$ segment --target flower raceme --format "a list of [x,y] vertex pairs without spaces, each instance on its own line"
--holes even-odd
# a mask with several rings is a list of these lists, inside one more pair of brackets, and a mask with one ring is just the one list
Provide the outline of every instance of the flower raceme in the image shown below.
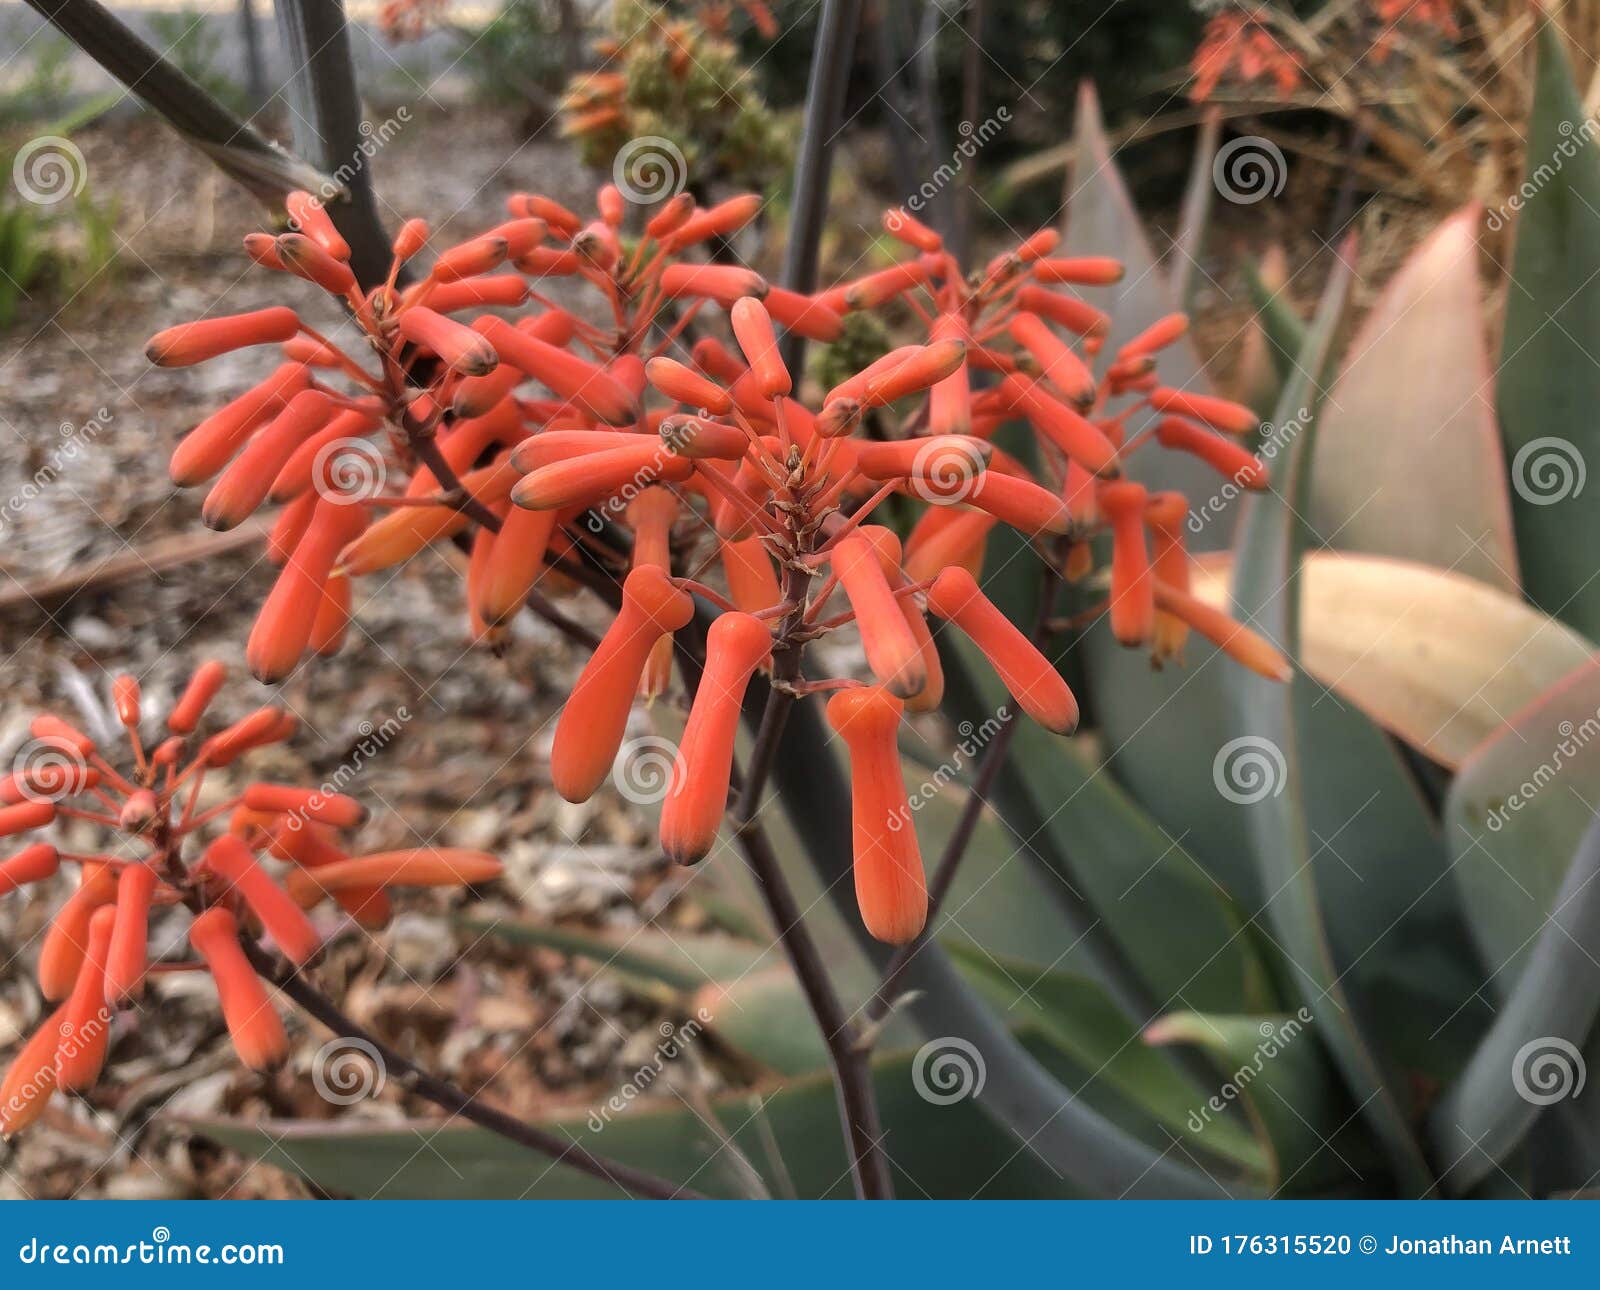
[[[1074,399],[1001,350],[981,362],[1026,385],[1024,395],[996,395],[1062,431],[1078,456],[1060,455],[1061,475],[1044,483],[983,438],[1005,413],[966,381],[978,341],[940,336],[893,352],[830,391],[815,411],[801,403],[775,346],[775,322],[763,301],[743,296],[728,310],[735,347],[701,342],[691,366],[662,355],[645,366],[649,385],[681,406],[652,437],[607,431],[548,431],[519,445],[512,463],[527,472],[511,491],[513,505],[545,512],[577,506],[605,507],[618,489],[668,490],[700,523],[697,535],[728,574],[726,594],[694,577],[675,576],[656,535],[635,534],[635,566],[624,582],[621,608],[585,668],[558,720],[552,755],[552,779],[563,796],[582,801],[600,786],[624,738],[629,703],[661,642],[690,623],[696,598],[714,618],[661,815],[660,841],[668,857],[691,864],[712,851],[729,803],[736,735],[748,685],[763,667],[791,694],[835,691],[827,709],[852,761],[856,891],[871,933],[899,944],[921,933],[928,899],[898,763],[895,734],[904,711],[936,707],[944,683],[929,616],[970,638],[1024,714],[1059,734],[1073,731],[1079,714],[1070,688],[1041,648],[986,597],[972,571],[974,552],[997,522],[1019,529],[1055,561],[1063,544],[1081,546],[1101,526],[1113,533],[1111,620],[1120,640],[1173,656],[1182,642],[1171,623],[1225,636],[1230,652],[1274,676],[1283,671],[1275,650],[1236,623],[1222,629],[1191,596],[1173,494],[1153,499],[1120,472],[1126,448],[1119,426],[1088,418],[1099,393],[1087,390]],[[871,679],[803,676],[797,664],[803,644],[851,625],[859,635]],[[942,389],[944,425],[911,416],[914,434],[869,442],[852,433],[876,410],[913,399],[928,408]],[[907,544],[871,516],[896,494],[930,504]],[[1053,279],[1100,281],[1114,275],[1104,263],[1060,261]],[[1215,400],[1186,407],[1190,415],[1234,426],[1238,410]],[[1116,360],[1140,365],[1140,393],[1157,394],[1143,348]],[[1183,332],[1179,320],[1168,320],[1141,344],[1153,350]],[[1069,491],[1068,467],[1090,482],[1082,506]],[[1024,327],[1023,333],[1065,373],[1076,373]]]
[[[268,539],[268,555],[282,570],[257,619],[247,656],[253,674],[270,684],[286,677],[306,654],[337,652],[348,629],[354,577],[389,570],[443,541],[468,551],[467,600],[474,636],[496,642],[545,574],[582,563],[580,513],[528,515],[509,505],[513,451],[530,437],[614,431],[652,442],[665,410],[646,411],[644,363],[663,354],[706,306],[725,307],[744,295],[765,296],[780,322],[821,340],[838,335],[841,317],[806,296],[774,289],[749,269],[696,262],[704,247],[749,223],[761,205],[752,193],[701,209],[686,193],[660,206],[632,239],[623,232],[628,203],[609,185],[588,219],[543,196],[516,193],[508,202],[508,220],[464,242],[439,250],[425,271],[418,266],[430,239],[425,222],[409,220],[396,235],[388,279],[363,291],[349,266],[349,248],[315,198],[290,194],[291,232],[248,236],[245,251],[263,268],[306,280],[333,298],[357,344],[343,346],[284,305],[176,325],[151,338],[146,353],[155,364],[179,368],[248,347],[278,346],[283,360],[268,376],[189,430],[171,456],[170,475],[180,487],[206,487],[202,519],[216,529],[234,528],[268,503],[282,505]],[[556,308],[540,292],[551,278],[579,279],[598,293],[607,325]],[[639,491],[637,457],[612,457],[612,478]],[[666,492],[653,525],[669,532],[678,511]],[[684,469],[671,459],[661,463],[663,484]]]
[[[673,643],[699,607],[715,619],[661,821],[664,850],[687,863],[712,850],[730,798],[735,733],[747,686],[761,670],[794,695],[855,689],[861,677],[803,675],[804,645],[842,629],[858,632],[872,688],[913,714],[937,708],[944,688],[935,632],[954,628],[984,652],[1021,712],[1064,734],[1076,724],[1076,704],[1037,639],[1006,620],[977,583],[992,531],[1011,527],[1071,582],[1093,573],[1095,538],[1110,537],[1109,595],[1100,607],[1119,642],[1175,662],[1191,630],[1267,676],[1287,674],[1273,647],[1189,594],[1180,497],[1149,493],[1128,474],[1141,452],[1181,451],[1245,488],[1266,488],[1267,472],[1245,442],[1257,422],[1246,407],[1160,382],[1160,354],[1185,336],[1188,318],[1173,313],[1114,349],[1108,316],[1085,297],[1122,276],[1115,259],[1058,256],[1056,235],[1042,231],[970,273],[908,212],[887,211],[884,228],[908,250],[901,261],[810,296],[774,288],[746,267],[704,262],[702,249],[741,230],[760,210],[753,194],[701,208],[686,192],[632,217],[619,189],[606,186],[588,217],[538,194],[514,194],[505,224],[440,253],[406,286],[398,274],[428,243],[420,220],[400,229],[389,281],[363,293],[355,285],[342,241],[314,201],[291,201],[297,231],[246,241],[259,264],[311,281],[337,297],[378,362],[373,372],[283,309],[177,327],[151,342],[157,362],[193,361],[242,345],[281,345],[284,360],[268,377],[190,432],[172,458],[178,483],[212,482],[204,513],[212,523],[237,523],[265,502],[283,503],[268,548],[283,569],[251,635],[247,661],[262,680],[282,679],[306,653],[337,650],[350,612],[352,578],[394,568],[438,542],[462,547],[473,635],[493,642],[539,585],[621,587],[618,613],[568,699],[551,752],[558,792],[581,801],[603,784],[623,740],[632,696],[658,697],[669,685]],[[851,312],[889,307],[908,312],[926,331],[814,398],[780,357],[780,331],[830,342]],[[557,308],[540,292],[546,278],[580,281],[598,295],[600,321]],[[908,883],[868,881],[863,891],[903,893],[904,907],[871,915],[896,937],[922,925]],[[381,918],[383,893],[353,879],[327,890],[356,918]],[[1030,427],[1037,449],[1028,465],[992,444],[994,431],[1011,420]],[[279,845],[294,863],[319,853],[311,827]],[[875,513],[891,497],[917,515],[910,527],[890,528]],[[364,463],[380,476],[378,487],[357,487],[337,467]]]
[[[55,1008],[0,1080],[0,1134],[19,1131],[42,1115],[53,1091],[84,1092],[95,1084],[106,1060],[117,1010],[138,1006],[152,975],[204,970],[212,979],[233,1045],[244,1065],[263,1071],[284,1059],[288,1045],[284,1027],[245,948],[260,937],[297,970],[315,962],[325,939],[307,912],[328,897],[366,926],[386,921],[392,889],[414,886],[451,886],[489,881],[500,873],[499,862],[485,853],[431,849],[350,856],[339,845],[339,832],[361,825],[366,812],[353,798],[322,790],[258,781],[202,811],[199,802],[206,779],[254,749],[288,739],[297,724],[285,710],[266,706],[196,742],[195,734],[225,678],[219,663],[201,664],[166,718],[166,734],[152,747],[145,746],[139,686],[131,676],[114,678],[111,705],[127,736],[131,764],[120,771],[88,736],[53,715],[34,718],[28,751],[0,787],[0,836],[18,836],[68,818],[98,825],[116,838],[101,852],[73,853],[39,839],[0,861],[0,898],[48,882],[64,868],[77,869],[78,885],[49,921],[36,965],[40,992]],[[197,957],[151,960],[149,923],[154,912],[179,905],[192,912],[187,941]],[[197,855],[185,855],[206,834],[212,835]],[[270,870],[286,863],[282,878]]]

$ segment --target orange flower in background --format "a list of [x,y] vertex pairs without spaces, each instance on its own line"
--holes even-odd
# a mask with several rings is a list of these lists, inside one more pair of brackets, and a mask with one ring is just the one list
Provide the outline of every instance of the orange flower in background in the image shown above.
[[[264,707],[196,742],[194,734],[225,679],[220,663],[199,666],[166,720],[166,736],[149,748],[140,734],[145,724],[137,681],[124,675],[112,682],[112,709],[127,735],[130,764],[119,770],[89,737],[59,718],[43,714],[31,724],[32,737],[4,785],[19,832],[67,819],[95,825],[113,834],[102,852],[68,852],[47,841],[33,842],[0,863],[0,896],[39,887],[65,867],[78,869],[78,887],[53,914],[42,940],[36,969],[41,993],[59,1008],[25,1045],[0,1083],[0,1133],[13,1133],[38,1118],[56,1089],[81,1092],[93,1087],[109,1054],[116,1012],[137,1003],[154,972],[206,971],[212,979],[237,1054],[253,1070],[274,1066],[288,1053],[284,1027],[246,948],[260,936],[296,969],[314,962],[329,931],[305,912],[329,895],[367,927],[386,919],[390,888],[474,884],[498,877],[500,862],[481,852],[430,849],[351,857],[338,847],[336,830],[357,826],[366,814],[357,801],[331,791],[257,782],[203,810],[198,808],[207,777],[254,749],[288,739],[297,723],[278,707]],[[152,915],[177,906],[192,912],[187,941],[197,957],[150,960]],[[215,835],[200,855],[186,854],[206,832]]]
[[1209,99],[1224,78],[1232,76],[1245,83],[1270,79],[1279,98],[1286,98],[1301,86],[1304,78],[1304,64],[1299,54],[1285,47],[1267,25],[1254,14],[1267,15],[1265,10],[1253,10],[1251,14],[1234,11],[1221,12],[1210,19],[1189,65],[1194,79],[1189,97],[1202,102]]

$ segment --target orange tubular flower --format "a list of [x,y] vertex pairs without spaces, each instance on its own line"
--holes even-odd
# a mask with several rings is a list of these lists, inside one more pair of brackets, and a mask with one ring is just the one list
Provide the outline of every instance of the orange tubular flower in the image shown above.
[[157,870],[150,863],[135,863],[123,868],[118,878],[114,918],[105,965],[103,1001],[109,1006],[115,1007],[137,996],[142,986],[147,966],[147,947],[149,911],[158,882]]
[[770,630],[763,621],[742,613],[724,613],[708,631],[705,666],[679,748],[668,793],[661,810],[660,841],[667,856],[680,863],[692,863],[704,857],[713,846],[727,803],[735,738],[744,693],[752,675],[769,654],[772,642]]
[[952,566],[938,576],[928,590],[928,606],[932,613],[955,624],[982,651],[1013,698],[1032,719],[1058,734],[1070,734],[1076,727],[1080,713],[1072,691],[1055,667],[1026,636],[984,595],[971,573]]
[[558,720],[551,756],[552,781],[563,798],[575,802],[586,801],[607,778],[625,733],[628,713],[655,642],[686,626],[694,614],[692,597],[675,586],[664,570],[647,565],[635,569],[624,582],[622,606],[584,669]]
[[245,347],[288,341],[298,333],[301,323],[294,309],[276,306],[247,313],[182,324],[159,333],[147,343],[146,353],[151,362],[161,366],[188,366]]
[[[859,532],[836,543],[830,561],[859,624],[869,667],[884,686],[901,698],[910,698],[924,689],[928,678],[920,644],[907,625],[899,603],[889,584],[878,550],[870,539]],[[892,564],[898,565],[898,542],[885,532],[895,547]]]
[[1151,391],[1149,398],[1151,405],[1158,410],[1190,417],[1216,429],[1234,434],[1248,434],[1260,425],[1260,420],[1252,409],[1230,400],[1163,387]]
[[110,1016],[106,1006],[106,963],[116,917],[115,909],[101,906],[92,913],[87,927],[84,954],[73,985],[62,1012],[61,1043],[57,1051],[55,1069],[57,1087],[68,1092],[84,1091],[95,1083],[103,1067],[109,1046]]
[[490,882],[504,871],[500,861],[488,853],[457,849],[430,849],[381,853],[338,860],[314,868],[291,871],[287,881],[289,894],[304,907],[316,903],[323,895],[376,886],[438,887],[471,885]]
[[1183,621],[1241,664],[1269,680],[1285,682],[1293,675],[1293,667],[1280,651],[1258,633],[1228,617],[1225,613],[1170,585],[1157,581],[1154,586],[1154,601],[1160,610]]
[[27,1128],[43,1114],[56,1088],[56,1054],[61,1042],[65,1011],[63,1007],[47,1017],[20,1051],[0,1082],[0,1135],[9,1136]]
[[0,897],[24,886],[42,881],[54,875],[59,869],[59,857],[56,847],[46,843],[33,843],[0,863]]
[[240,947],[238,923],[226,909],[212,908],[195,917],[189,929],[189,942],[204,960],[215,982],[225,1022],[239,1059],[253,1070],[264,1071],[282,1062],[288,1053],[288,1041],[281,1022],[261,982]]
[[244,805],[249,809],[270,814],[290,814],[343,828],[359,826],[366,818],[366,809],[354,799],[345,795],[279,784],[256,783],[248,788],[243,797]]
[[880,687],[843,689],[828,702],[827,719],[848,745],[852,796],[853,866],[857,899],[865,927],[874,937],[891,945],[903,945],[917,938],[927,921],[928,901],[923,866],[901,770],[897,735],[904,704]]
[[[1163,583],[1185,594],[1190,588],[1189,561],[1183,535],[1183,525],[1188,513],[1187,500],[1178,492],[1164,492],[1151,497],[1146,507],[1145,522],[1149,532],[1152,550],[1152,572],[1158,588]],[[1184,621],[1161,609],[1158,594],[1154,628],[1152,660],[1158,668],[1170,659],[1181,658],[1189,628]]]
[[744,355],[756,377],[758,386],[764,396],[770,398],[790,394],[792,387],[792,379],[779,353],[777,340],[771,317],[765,308],[753,298],[745,297],[735,301],[729,315],[734,334]]
[[1144,486],[1130,482],[1116,482],[1101,485],[1098,497],[1100,506],[1110,520],[1113,538],[1110,620],[1113,634],[1124,645],[1138,645],[1150,640],[1154,625],[1153,583],[1145,534],[1144,516],[1147,496]]
[[245,655],[254,676],[269,685],[285,678],[300,661],[312,636],[325,585],[342,550],[366,526],[363,508],[346,504],[345,498],[334,496],[320,499],[306,530],[280,574],[250,633]]
[[1269,483],[1268,469],[1256,456],[1239,445],[1212,432],[1175,416],[1162,417],[1156,428],[1156,437],[1161,446],[1189,453],[1241,487],[1257,491],[1265,489]]
[[[215,840],[206,850],[202,862],[204,869],[225,883],[230,893],[236,892],[286,959],[298,966],[307,964],[321,948],[321,938],[299,906],[261,867],[240,837],[225,835]],[[246,807],[250,805],[247,790]]]
[[466,376],[485,376],[496,368],[499,360],[493,346],[478,333],[426,307],[416,306],[401,314],[398,325],[400,331],[407,339],[433,350],[449,367]]

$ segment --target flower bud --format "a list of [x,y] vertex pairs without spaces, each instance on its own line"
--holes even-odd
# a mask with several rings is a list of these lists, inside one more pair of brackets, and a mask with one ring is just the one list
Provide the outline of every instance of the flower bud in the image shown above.
[[615,760],[624,736],[629,711],[655,642],[685,626],[693,616],[693,598],[673,584],[665,572],[652,564],[633,569],[624,583],[622,606],[583,670],[558,720],[551,755],[551,781],[564,799],[574,802],[586,801],[604,781]]
[[257,1071],[269,1069],[287,1058],[288,1042],[282,1024],[262,984],[239,945],[239,929],[233,915],[223,908],[211,908],[193,918],[189,931],[189,942],[205,961],[217,987],[220,1006],[236,1052],[245,1065]]
[[1110,608],[1110,621],[1113,634],[1121,644],[1132,646],[1149,641],[1154,627],[1153,580],[1151,576],[1144,522],[1144,514],[1147,496],[1144,486],[1133,482],[1120,481],[1100,485],[1099,504],[1111,524],[1113,544]]
[[1158,386],[1149,393],[1149,403],[1158,411],[1174,413],[1192,418],[1221,431],[1236,434],[1246,434],[1255,430],[1261,421],[1252,409],[1230,400]]
[[106,962],[115,920],[115,910],[101,906],[94,911],[88,922],[84,955],[62,1013],[60,1046],[57,1051],[55,1069],[57,1087],[66,1092],[82,1092],[92,1087],[102,1071],[109,1044],[111,1018],[106,1006]]
[[923,866],[900,766],[898,732],[904,704],[878,686],[840,690],[827,704],[827,719],[847,744],[850,766],[854,880],[859,909],[867,930],[880,941],[900,946],[917,938],[927,921],[928,901]]
[[723,613],[708,631],[705,666],[680,744],[660,822],[660,841],[667,856],[680,863],[692,863],[706,856],[714,843],[727,803],[734,747],[744,693],[752,675],[771,652],[771,634],[767,624],[744,613]]
[[1059,734],[1070,734],[1078,723],[1079,708],[1069,686],[1048,658],[982,592],[973,576],[967,570],[951,567],[940,574],[927,591],[929,611],[955,624],[983,653],[1017,704],[1039,724]]
[[146,344],[146,356],[155,365],[171,367],[192,365],[240,348],[287,341],[298,333],[301,322],[294,310],[282,305],[240,314],[200,320],[175,326],[159,333]]
[[126,865],[118,875],[114,919],[105,962],[103,1001],[107,1006],[116,1007],[136,997],[141,992],[148,965],[148,925],[151,902],[159,880],[158,872],[150,862]]

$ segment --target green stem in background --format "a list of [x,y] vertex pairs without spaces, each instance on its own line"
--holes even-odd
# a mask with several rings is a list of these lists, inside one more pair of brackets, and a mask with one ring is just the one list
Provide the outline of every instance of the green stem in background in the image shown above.
[[368,289],[386,280],[393,258],[378,210],[371,170],[373,137],[362,133],[363,114],[351,51],[348,25],[342,0],[275,0],[286,65],[293,70],[287,87],[292,101],[296,145],[305,156],[337,180],[343,200],[327,200],[326,210],[351,248],[350,265],[360,285]]
[[[808,293],[816,287],[820,241],[825,220],[834,146],[843,109],[862,0],[824,0],[812,56],[801,137],[792,184],[791,218],[782,279],[787,289]],[[786,367],[798,376],[804,372],[805,338],[789,331],[779,346]]]

